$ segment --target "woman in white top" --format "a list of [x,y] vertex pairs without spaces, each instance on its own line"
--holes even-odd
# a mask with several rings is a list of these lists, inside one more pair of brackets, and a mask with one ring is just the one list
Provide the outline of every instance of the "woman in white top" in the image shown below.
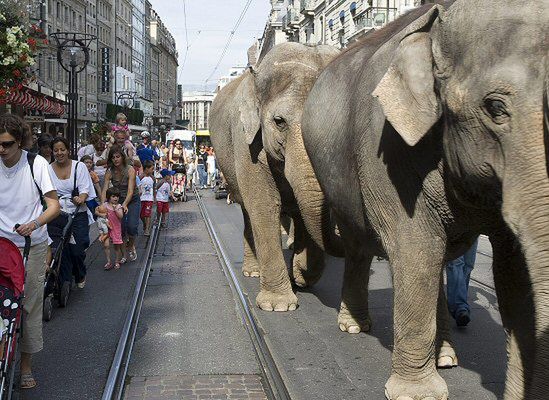
[[[21,342],[21,388],[31,388],[37,385],[32,375],[31,363],[32,355],[43,349],[42,326],[42,317],[44,270],[44,261],[46,257],[48,236],[46,225],[58,215],[60,209],[56,192],[49,174],[47,161],[43,157],[30,155],[22,149],[31,141],[30,127],[16,115],[6,114],[0,117],[0,235],[12,241],[21,249],[24,245],[24,236],[31,236],[31,248],[26,268],[25,297],[23,306],[26,313],[23,323]],[[44,210],[41,196],[48,207]],[[22,224],[16,229],[15,224]]]
[[[76,243],[70,244],[64,248],[59,279],[61,284],[66,281],[71,282],[73,273],[78,287],[82,289],[85,285],[86,269],[85,262],[86,250],[90,243],[89,234],[89,227],[86,200],[90,200],[96,197],[91,179],[85,164],[69,159],[69,143],[65,138],[57,137],[52,142],[52,149],[55,160],[50,166],[50,173],[58,194],[63,211],[70,213],[75,213],[72,225],[72,234]],[[61,215],[58,219],[63,223],[64,219]]]

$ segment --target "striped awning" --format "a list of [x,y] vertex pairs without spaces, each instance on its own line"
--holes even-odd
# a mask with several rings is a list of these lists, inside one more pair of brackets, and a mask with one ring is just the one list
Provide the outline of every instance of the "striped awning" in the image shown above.
[[65,106],[59,101],[51,99],[44,95],[40,94],[34,94],[27,90],[23,89],[12,93],[4,100],[7,104],[19,105],[26,109],[36,110],[41,111],[47,114],[57,115],[59,116],[65,114]]

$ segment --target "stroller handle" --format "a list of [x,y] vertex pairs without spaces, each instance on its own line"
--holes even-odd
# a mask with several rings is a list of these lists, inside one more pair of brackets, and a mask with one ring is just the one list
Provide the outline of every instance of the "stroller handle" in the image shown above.
[[[30,236],[25,236],[24,239],[25,239],[25,243],[23,255],[24,258],[27,258],[29,254],[31,245],[31,240]],[[16,224],[15,227],[17,229],[22,225],[20,224]]]

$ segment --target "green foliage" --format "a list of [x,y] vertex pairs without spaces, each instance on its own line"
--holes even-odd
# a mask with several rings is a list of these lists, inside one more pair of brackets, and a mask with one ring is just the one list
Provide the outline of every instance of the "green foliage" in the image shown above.
[[112,104],[107,104],[106,115],[107,120],[114,122],[117,113],[123,113],[127,116],[128,120],[128,124],[138,125],[142,125],[144,117],[143,111],[138,109],[128,109],[118,105]]

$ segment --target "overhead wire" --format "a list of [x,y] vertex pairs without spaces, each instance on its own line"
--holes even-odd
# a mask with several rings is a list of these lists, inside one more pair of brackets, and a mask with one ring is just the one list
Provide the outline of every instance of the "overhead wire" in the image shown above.
[[204,80],[205,85],[210,81],[213,76],[217,71],[222,61],[225,56],[237,30],[243,20],[245,15],[251,4],[252,0],[247,0],[247,1],[239,17],[230,33],[227,41],[215,66],[213,70],[205,81]]

